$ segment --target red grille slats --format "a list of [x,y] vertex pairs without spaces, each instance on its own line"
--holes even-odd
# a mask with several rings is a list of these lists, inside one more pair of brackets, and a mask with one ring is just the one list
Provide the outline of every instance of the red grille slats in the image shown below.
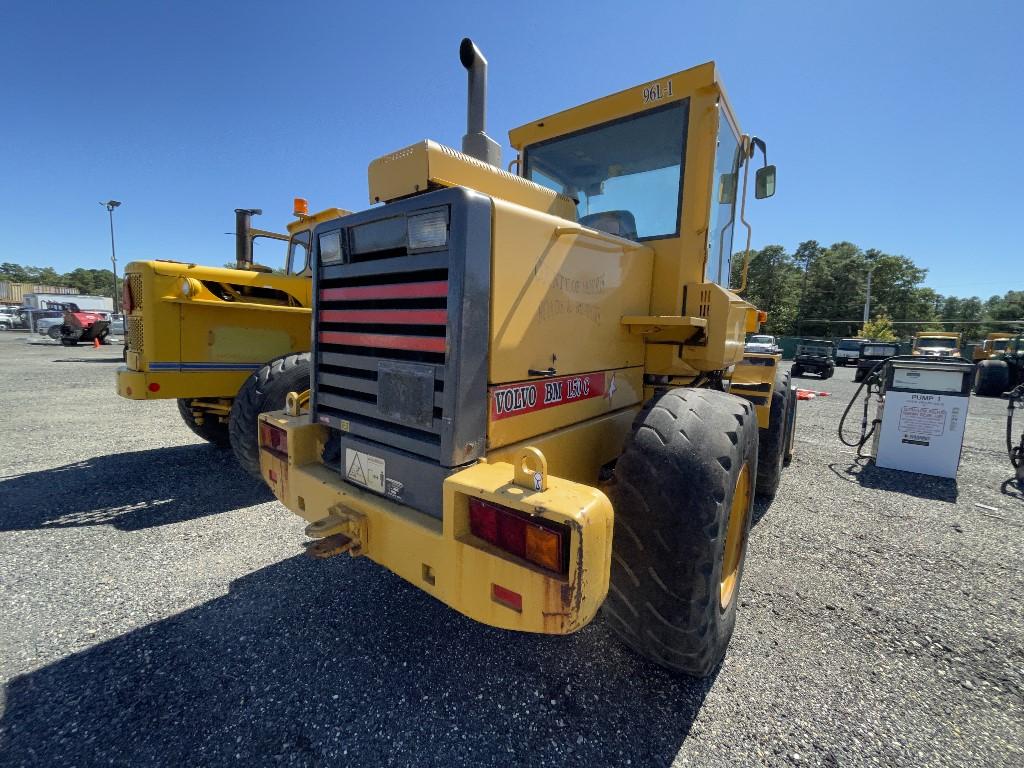
[[352,310],[322,310],[319,315],[322,322],[331,323],[359,323],[429,325],[447,325],[448,317],[447,309],[354,309]]
[[330,288],[320,290],[320,298],[326,301],[351,300],[436,298],[447,297],[448,293],[448,280],[438,281],[387,284],[364,286],[353,286]]
[[446,339],[442,337],[428,337],[420,336],[327,331],[320,331],[318,338],[321,343],[342,345],[356,347],[365,347],[439,353],[443,354],[446,350]]

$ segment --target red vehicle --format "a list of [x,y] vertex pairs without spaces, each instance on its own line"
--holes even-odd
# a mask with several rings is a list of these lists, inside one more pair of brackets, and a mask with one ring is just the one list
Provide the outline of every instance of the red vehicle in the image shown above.
[[102,311],[82,310],[74,302],[61,305],[64,312],[64,323],[60,327],[60,341],[63,346],[74,346],[81,342],[91,342],[95,339],[99,339],[100,343],[106,344],[110,323],[108,314]]

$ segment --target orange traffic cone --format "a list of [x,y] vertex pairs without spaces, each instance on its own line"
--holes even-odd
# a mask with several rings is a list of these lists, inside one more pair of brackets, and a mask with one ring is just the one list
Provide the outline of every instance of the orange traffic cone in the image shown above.
[[94,341],[93,339],[94,344],[94,348],[99,349],[101,345],[100,339],[98,337],[94,337]]

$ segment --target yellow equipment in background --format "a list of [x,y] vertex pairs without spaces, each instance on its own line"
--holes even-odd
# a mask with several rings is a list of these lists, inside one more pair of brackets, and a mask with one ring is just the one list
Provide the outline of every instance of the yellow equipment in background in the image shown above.
[[[765,142],[740,132],[713,63],[703,64],[529,123],[510,132],[518,175],[501,170],[499,146],[484,133],[486,61],[468,38],[459,51],[469,75],[469,125],[461,152],[427,140],[376,160],[369,167],[369,198],[380,206],[318,225],[313,239],[315,282],[311,392],[290,394],[286,408],[260,417],[262,475],[284,505],[307,520],[311,555],[365,555],[469,617],[502,628],[557,634],[578,630],[602,609],[611,627],[629,646],[668,669],[705,676],[721,661],[732,633],[755,492],[773,496],[792,441],[795,414],[788,378],[778,371],[779,356],[764,355],[742,368],[744,337],[765,318],[729,284],[734,224],[743,217],[750,165]],[[754,180],[757,199],[773,195],[776,169],[765,161]]]
[[961,354],[960,350],[961,334],[953,332],[922,331],[916,334],[913,341],[912,355],[921,356],[932,356],[960,358]]
[[973,351],[972,358],[974,362],[990,359],[1006,351],[1010,342],[1014,335],[1007,332],[995,332],[988,334],[983,342],[975,346]]
[[[288,235],[252,228],[251,217],[262,213],[257,209],[236,209],[236,263],[233,269],[162,260],[130,262],[125,269],[123,300],[125,316],[125,365],[117,371],[117,394],[129,399],[177,399],[183,420],[197,435],[220,447],[232,446],[245,468],[258,476],[257,418],[260,411],[282,406],[289,388],[308,386],[308,358],[312,284],[309,251],[311,233],[317,224],[348,213],[335,207],[308,216],[306,200],[296,199],[296,220],[288,224]],[[287,241],[286,273],[279,274],[253,261],[254,244],[264,240]],[[246,381],[256,376],[245,401],[246,413],[237,413],[236,398]],[[268,380],[286,374],[287,380],[268,388]],[[235,430],[230,429],[233,407],[235,411]]]

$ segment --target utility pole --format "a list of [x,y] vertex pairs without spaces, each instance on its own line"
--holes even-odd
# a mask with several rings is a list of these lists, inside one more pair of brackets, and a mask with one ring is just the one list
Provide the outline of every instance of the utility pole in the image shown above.
[[879,254],[876,250],[870,249],[864,253],[867,264],[867,268],[866,297],[863,314],[863,323],[867,324],[870,319],[871,291],[873,271]]
[[105,207],[109,214],[111,247],[111,256],[113,276],[113,305],[114,313],[118,313],[118,285],[115,244],[113,218],[113,212],[115,208],[121,205],[121,201],[111,200],[98,203]]
[[802,317],[804,310],[804,300],[807,280],[811,258],[811,253],[808,248],[805,261],[805,265],[800,296],[798,306],[797,329],[796,336],[802,336]]
[[866,299],[863,312],[863,323],[866,324],[869,322],[870,316],[871,290],[871,286],[873,270],[873,266],[869,266],[867,275],[866,294]]

